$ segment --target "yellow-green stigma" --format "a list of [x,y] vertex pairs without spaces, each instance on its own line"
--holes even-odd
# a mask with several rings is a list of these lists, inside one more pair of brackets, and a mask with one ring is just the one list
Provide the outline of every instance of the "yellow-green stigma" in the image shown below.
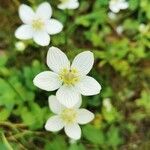
[[79,78],[77,70],[73,69],[72,70],[64,69],[63,69],[60,74],[60,78],[63,82],[65,85],[75,85],[79,80]]
[[63,110],[61,114],[61,119],[65,122],[63,123],[70,124],[71,124],[75,122],[77,117],[77,113],[74,109],[68,108],[67,108]]
[[44,22],[40,19],[37,19],[32,21],[32,26],[34,30],[42,30],[44,26]]

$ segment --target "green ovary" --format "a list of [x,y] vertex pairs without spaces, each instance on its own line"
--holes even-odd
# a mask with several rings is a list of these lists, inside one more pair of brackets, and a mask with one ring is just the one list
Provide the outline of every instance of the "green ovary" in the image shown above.
[[42,30],[44,26],[44,22],[40,19],[37,19],[32,21],[32,25],[33,29],[38,30]]
[[79,78],[77,70],[73,69],[71,70],[63,69],[60,74],[60,78],[63,82],[65,85],[75,85],[79,80]]
[[71,109],[67,108],[63,110],[61,114],[61,119],[65,122],[63,123],[69,124],[73,124],[76,120],[77,116],[77,112],[73,109],[69,108]]

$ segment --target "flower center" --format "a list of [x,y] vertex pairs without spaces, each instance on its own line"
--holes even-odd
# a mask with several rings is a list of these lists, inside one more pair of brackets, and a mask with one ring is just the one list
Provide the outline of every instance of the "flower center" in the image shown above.
[[77,112],[73,109],[69,108],[65,108],[67,109],[64,109],[60,115],[62,120],[65,121],[63,122],[67,124],[71,124],[75,123],[77,116]]
[[44,26],[44,22],[40,19],[36,19],[32,21],[32,25],[33,29],[38,30],[42,30]]
[[63,69],[60,74],[60,79],[62,80],[64,84],[69,85],[75,85],[79,80],[78,71],[75,69],[70,70],[66,69]]

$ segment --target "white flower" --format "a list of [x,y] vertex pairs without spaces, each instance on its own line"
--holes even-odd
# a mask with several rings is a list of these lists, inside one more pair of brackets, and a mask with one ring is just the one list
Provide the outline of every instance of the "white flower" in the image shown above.
[[124,0],[110,0],[109,5],[109,7],[112,12],[117,13],[121,10],[127,9],[129,5],[128,2],[127,2]]
[[19,41],[15,43],[16,50],[20,51],[24,51],[26,47],[25,43],[21,41]]
[[121,35],[122,34],[124,30],[122,25],[118,25],[120,26],[117,26],[116,31],[118,35]]
[[62,104],[67,107],[73,107],[78,101],[81,94],[86,96],[98,94],[100,92],[101,88],[100,84],[93,78],[87,75],[90,71],[92,68],[94,61],[94,57],[92,52],[88,51],[83,52],[77,55],[70,66],[70,62],[65,54],[59,49],[55,47],[51,47],[48,52],[47,57],[47,63],[48,67],[53,71],[45,71],[41,73],[40,73],[35,77],[33,81],[34,85],[35,85],[40,88],[47,91],[53,91],[59,89],[56,93],[57,98],[61,104]]
[[81,104],[81,98],[75,106],[71,108],[67,108],[60,104],[56,97],[57,96],[50,96],[49,99],[49,106],[51,110],[55,115],[49,118],[47,121],[45,126],[46,130],[54,132],[56,132],[64,128],[65,133],[72,139],[76,140],[80,139],[81,135],[81,130],[79,124],[83,125],[88,123],[94,119],[94,114],[91,112],[87,110],[82,108],[80,110],[79,108]]
[[60,0],[61,3],[58,5],[59,10],[60,9],[75,9],[79,7],[79,4],[78,0]]
[[141,34],[146,34],[148,32],[149,28],[149,26],[142,23],[143,24],[140,24],[139,28],[139,32],[143,33]]
[[111,112],[112,106],[111,102],[109,98],[107,98],[103,100],[103,104],[106,109],[109,113],[110,110]]
[[32,39],[38,44],[42,46],[46,46],[49,45],[50,41],[50,37],[49,34],[51,35],[56,34],[62,31],[63,26],[60,22],[55,19],[53,19],[51,18],[52,14],[52,9],[49,3],[45,2],[44,2],[37,8],[35,12],[32,9],[32,8],[24,4],[22,4],[19,8],[19,15],[21,19],[24,24],[19,27],[16,31],[15,34],[16,38],[23,40]]
[[115,20],[117,17],[117,15],[116,14],[112,12],[108,12],[108,16],[111,20]]

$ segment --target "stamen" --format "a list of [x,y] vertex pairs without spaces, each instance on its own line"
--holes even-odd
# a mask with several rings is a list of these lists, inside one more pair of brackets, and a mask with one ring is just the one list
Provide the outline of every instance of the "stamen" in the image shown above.
[[78,71],[74,69],[71,70],[63,69],[60,74],[60,78],[63,82],[64,84],[69,85],[75,85],[79,80]]
[[77,112],[73,109],[69,108],[71,109],[67,108],[63,110],[61,114],[61,119],[65,122],[63,123],[70,124],[71,124],[75,122],[77,117]]
[[37,19],[32,21],[32,25],[33,29],[38,30],[42,30],[44,26],[44,22],[40,19]]

